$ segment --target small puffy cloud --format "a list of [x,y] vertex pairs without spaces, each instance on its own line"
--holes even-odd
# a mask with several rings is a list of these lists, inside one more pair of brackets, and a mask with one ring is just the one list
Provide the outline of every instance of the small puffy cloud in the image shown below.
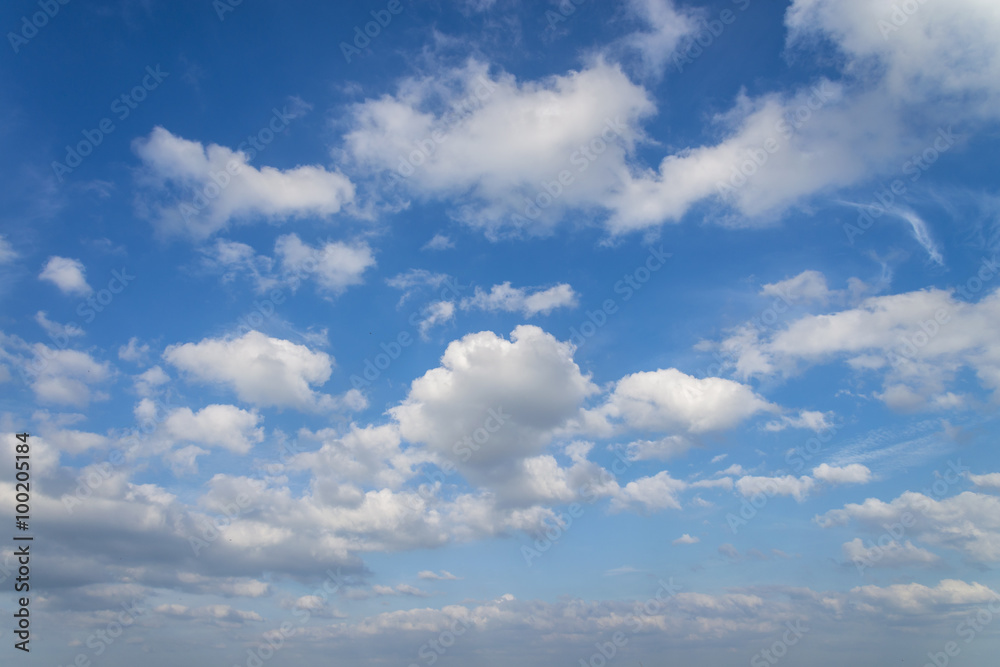
[[304,243],[294,233],[277,238],[275,246],[275,254],[285,275],[303,275],[313,277],[321,289],[334,294],[341,294],[347,287],[363,283],[362,274],[376,263],[371,249],[364,241],[351,244],[339,242],[330,242],[314,247]]
[[683,481],[672,478],[668,471],[662,471],[653,476],[640,478],[628,483],[613,496],[610,508],[613,511],[620,511],[630,506],[639,506],[646,510],[655,511],[666,509],[680,509],[679,493],[686,489],[688,485]]
[[420,579],[431,580],[458,580],[460,578],[447,571],[443,570],[439,573],[427,570],[418,572],[418,576]]
[[673,0],[630,0],[627,5],[629,12],[643,23],[643,29],[628,36],[623,40],[625,46],[638,52],[642,60],[644,73],[651,75],[661,75],[668,61],[677,51],[684,38],[690,36],[699,29],[699,12],[692,10],[678,10]]
[[824,463],[813,469],[812,474],[814,478],[832,484],[861,484],[870,482],[872,478],[872,474],[869,468],[860,464],[852,464],[841,467],[835,467]]
[[798,416],[792,416],[784,415],[778,420],[772,421],[765,424],[764,429],[768,431],[780,431],[790,427],[793,428],[803,428],[818,432],[826,430],[832,426],[827,413],[816,411],[801,410]]
[[438,233],[421,248],[424,250],[443,250],[453,248],[455,247],[455,243],[446,235]]
[[174,410],[166,418],[157,434],[179,442],[189,442],[214,447],[219,447],[238,454],[247,454],[255,444],[262,442],[264,438],[264,428],[258,427],[261,417],[255,412],[249,412],[230,405],[216,405],[207,406],[197,412],[185,407]]
[[288,218],[313,216],[325,218],[337,213],[354,199],[354,186],[346,176],[317,165],[301,166],[286,170],[263,166],[259,168],[250,165],[247,154],[214,144],[206,146],[174,135],[162,127],[155,127],[148,137],[137,139],[133,144],[133,150],[142,161],[144,170],[140,183],[147,189],[140,197],[140,209],[148,212],[162,232],[169,234],[183,234],[199,241],[228,226],[231,221],[244,221],[260,218],[279,222]]
[[741,556],[738,550],[730,543],[724,543],[718,547],[718,553],[727,557],[733,560],[739,560]]
[[85,407],[94,398],[103,400],[107,396],[100,393],[92,396],[91,385],[100,383],[108,379],[111,375],[110,365],[106,362],[98,362],[86,353],[68,349],[54,350],[38,342],[33,347],[35,359],[28,363],[28,373],[34,376],[31,387],[40,402]]
[[473,296],[463,299],[460,305],[462,309],[477,308],[490,311],[521,312],[526,318],[538,314],[546,315],[556,308],[576,306],[577,296],[569,284],[560,284],[547,289],[530,292],[523,288],[512,288],[510,282],[494,285],[488,293],[477,287]]
[[197,343],[171,345],[164,352],[164,359],[193,378],[205,383],[225,385],[233,389],[241,400],[262,407],[289,407],[307,411],[363,407],[364,399],[356,393],[349,392],[341,400],[319,393],[313,389],[326,383],[332,372],[333,359],[329,355],[289,341],[269,337],[257,331],[251,331],[237,339],[205,339]]
[[821,272],[813,270],[806,270],[794,277],[781,281],[764,285],[761,290],[761,294],[765,296],[775,296],[791,304],[806,303],[814,303],[825,304],[834,293],[829,290],[825,277]]
[[118,351],[118,357],[123,360],[138,363],[143,362],[149,353],[150,348],[148,344],[141,343],[137,337],[131,337],[126,345],[120,347]]
[[[691,436],[729,429],[759,412],[778,409],[756,394],[748,387],[727,379],[712,377],[699,379],[674,369],[661,369],[656,371],[635,373],[619,380],[605,404],[596,410],[596,414],[631,428]],[[664,445],[669,452],[671,442]]]
[[976,487],[989,490],[1000,491],[1000,473],[990,473],[981,475],[969,474],[968,478]]
[[[877,534],[884,533],[886,524],[900,523],[907,527],[907,536],[926,544],[958,551],[976,563],[1000,563],[1000,497],[981,493],[964,492],[952,497],[937,500],[923,494],[907,491],[888,503],[876,498],[869,498],[859,504],[852,503],[815,517],[814,521],[824,528],[845,525],[852,519]],[[920,517],[914,524],[913,517]]]
[[54,339],[62,337],[67,339],[84,335],[84,331],[79,327],[73,323],[66,325],[48,319],[47,315],[45,311],[38,311],[35,316],[35,320],[50,337]]
[[93,291],[87,282],[85,276],[85,267],[80,260],[56,256],[51,256],[39,275],[39,279],[50,282],[58,287],[64,294],[78,296],[86,296]]
[[11,263],[18,258],[19,254],[14,249],[11,243],[6,239],[4,235],[0,234],[0,265]]
[[422,337],[426,339],[430,330],[436,325],[446,323],[454,317],[455,305],[452,301],[436,301],[427,305],[423,310],[422,317],[418,323],[418,329]]
[[793,496],[797,502],[802,502],[814,486],[814,480],[807,476],[797,478],[792,475],[780,477],[745,476],[737,480],[735,484],[737,491],[746,498],[759,494],[765,494],[769,496]]
[[937,586],[929,587],[918,583],[896,584],[887,587],[871,586],[856,587],[849,592],[858,599],[879,604],[894,612],[913,613],[923,613],[942,608],[971,605],[980,605],[993,602],[1000,597],[997,593],[988,587],[977,582],[969,583],[963,581],[946,579],[941,581]]
[[146,397],[154,395],[162,385],[170,381],[170,377],[161,367],[157,365],[134,377],[134,381],[136,392],[141,396]]
[[842,554],[845,561],[855,564],[860,567],[869,568],[880,567],[891,568],[911,566],[915,565],[920,566],[934,565],[940,562],[940,558],[927,550],[913,545],[909,539],[902,544],[894,539],[885,545],[871,543],[867,547],[861,538],[857,538],[842,545]]
[[680,537],[672,541],[672,545],[687,545],[699,543],[701,540],[686,533]]

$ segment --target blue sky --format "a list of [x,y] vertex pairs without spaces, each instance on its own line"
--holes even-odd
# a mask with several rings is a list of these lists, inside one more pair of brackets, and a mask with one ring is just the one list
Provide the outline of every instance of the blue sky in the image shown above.
[[[4,643],[4,658],[30,664],[179,665],[381,665],[653,665],[682,660],[704,665],[995,664],[1000,610],[1000,475],[995,416],[1000,386],[1000,198],[996,195],[1000,9],[986,1],[873,0],[542,2],[503,0],[372,3],[46,0],[8,3],[0,13],[9,48],[0,63],[0,418],[2,514],[14,534],[16,433],[31,433],[31,655]],[[17,543],[0,545],[1,610],[13,629]]]

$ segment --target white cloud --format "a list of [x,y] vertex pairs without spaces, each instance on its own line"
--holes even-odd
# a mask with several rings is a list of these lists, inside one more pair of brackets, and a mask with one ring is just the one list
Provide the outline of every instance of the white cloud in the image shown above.
[[813,477],[821,481],[833,484],[862,484],[870,482],[872,478],[871,471],[866,466],[859,464],[852,464],[841,467],[835,467],[824,463],[813,469],[812,473]]
[[85,276],[85,267],[80,260],[52,255],[48,260],[38,278],[55,284],[65,295],[86,296],[93,291],[87,282]]
[[185,407],[173,410],[166,417],[154,437],[162,437],[175,442],[186,442],[204,445],[210,447],[219,447],[238,454],[245,454],[264,439],[264,428],[258,427],[261,417],[255,412],[249,412],[230,405],[215,404],[206,406],[197,412]]
[[296,234],[289,234],[278,238],[275,245],[275,254],[286,274],[294,275],[300,273],[314,277],[321,289],[334,294],[340,294],[349,286],[363,283],[362,274],[369,268],[376,265],[371,248],[364,242],[349,244],[338,242],[331,242],[315,247],[304,244]]
[[478,308],[491,311],[521,312],[526,318],[539,314],[547,315],[554,309],[562,307],[574,307],[577,303],[577,295],[569,284],[560,284],[547,289],[530,292],[523,288],[512,288],[510,282],[494,285],[488,293],[477,287],[473,296],[464,298],[460,305],[462,309]]
[[67,339],[84,335],[84,331],[74,323],[66,325],[49,320],[45,311],[37,311],[35,318],[36,321],[52,339],[61,338]]
[[885,545],[871,543],[867,547],[860,537],[842,545],[842,554],[845,561],[867,568],[883,567],[890,568],[895,568],[915,565],[920,566],[932,565],[940,562],[940,558],[927,550],[915,546],[908,540],[901,544],[897,540],[892,540]]
[[991,323],[1000,315],[1000,289],[985,294],[977,303],[960,300],[953,291],[932,288],[902,294],[868,297],[855,307],[830,314],[803,316],[766,335],[743,336],[737,341],[723,341],[722,347],[733,346],[737,353],[736,370],[743,377],[794,373],[804,367],[841,359],[860,372],[874,372],[882,375],[883,391],[875,395],[894,409],[907,410],[962,407],[967,399],[949,390],[962,367],[974,371],[982,386],[995,391],[1000,389],[1000,343],[992,333]]
[[137,337],[131,337],[126,345],[120,347],[118,351],[118,357],[123,360],[138,363],[143,362],[148,354],[150,349],[148,344],[142,344]]
[[944,579],[936,587],[929,587],[918,583],[896,584],[885,587],[871,586],[864,586],[851,589],[852,596],[869,602],[883,605],[887,611],[909,613],[929,612],[940,607],[981,604],[992,602],[1000,596],[989,588],[977,582],[969,583],[960,580]]
[[[352,115],[352,129],[343,137],[347,153],[360,168],[374,173],[389,169],[402,172],[407,191],[428,197],[459,197],[468,203],[456,213],[462,220],[493,234],[503,231],[545,232],[568,207],[591,206],[603,200],[624,168],[624,157],[641,135],[633,122],[655,110],[647,91],[631,82],[619,67],[600,60],[581,70],[539,81],[518,82],[508,74],[490,80],[487,64],[471,60],[465,68],[435,72],[435,76],[401,81],[396,94],[355,105]],[[449,111],[439,114],[429,110],[443,102],[445,108],[464,105],[465,112]],[[561,171],[571,175],[569,186],[558,183]],[[525,199],[541,201],[541,209],[525,207]],[[519,212],[521,221],[511,219],[511,211]],[[592,141],[600,155],[587,148]]]
[[762,288],[760,293],[765,296],[776,296],[789,303],[817,303],[826,304],[834,293],[829,290],[825,277],[821,272],[813,270],[806,270],[791,278],[773,283],[765,284]]
[[454,248],[455,244],[450,237],[441,233],[437,233],[421,248],[424,250],[442,250]]
[[623,39],[625,45],[639,52],[642,59],[645,73],[658,75],[662,74],[667,62],[675,53],[682,40],[697,31],[699,27],[697,20],[701,15],[699,11],[687,9],[679,12],[672,0],[629,0],[628,5],[629,11],[647,25],[649,30],[639,31]]
[[884,525],[900,523],[904,526],[908,537],[932,545],[958,551],[975,562],[984,563],[1000,562],[1000,497],[972,492],[964,492],[956,496],[938,500],[920,493],[907,491],[889,503],[870,497],[860,504],[848,504],[842,509],[832,510],[814,519],[822,527],[845,525],[853,518],[870,530],[880,533],[885,531]]
[[968,474],[969,479],[976,487],[989,490],[1000,490],[1000,473],[991,473],[982,475]]
[[40,402],[85,407],[94,398],[102,400],[108,397],[102,393],[92,394],[90,385],[102,383],[111,376],[110,365],[106,362],[98,362],[86,353],[68,349],[56,350],[39,343],[32,346],[35,358],[28,366],[29,373],[34,376],[31,387]]
[[[699,379],[674,369],[660,369],[655,371],[634,373],[619,380],[604,405],[592,413],[630,428],[669,433],[680,436],[692,436],[729,429],[761,411],[775,411],[777,407],[767,402],[746,386],[730,380],[712,377]],[[681,445],[680,440],[661,441],[657,447],[666,451],[676,451]],[[649,452],[651,447],[638,448]]]
[[305,411],[359,409],[365,406],[364,398],[353,389],[339,399],[319,393],[313,389],[326,383],[332,372],[333,359],[329,355],[289,341],[269,337],[257,331],[251,331],[237,339],[205,339],[198,343],[190,343],[168,346],[163,355],[165,360],[201,382],[226,385],[233,389],[241,400],[262,407],[290,407]]
[[681,480],[673,479],[667,471],[662,471],[653,476],[640,478],[626,484],[612,499],[610,507],[612,511],[620,511],[632,505],[638,505],[647,510],[682,509],[677,495],[687,488],[687,484]]
[[429,304],[423,309],[422,316],[418,324],[418,329],[422,337],[426,339],[430,330],[436,325],[446,323],[454,317],[455,305],[452,301],[436,301]]
[[680,537],[672,541],[672,545],[687,545],[699,543],[701,540],[686,533]]
[[20,256],[14,249],[12,244],[6,239],[4,235],[0,235],[0,265],[11,263]]
[[778,420],[769,422],[763,427],[768,431],[781,431],[788,427],[808,429],[817,432],[823,431],[829,429],[832,425],[828,419],[828,414],[823,412],[803,410],[795,417],[784,415]]
[[549,456],[540,456],[557,431],[568,426],[585,398],[598,391],[572,359],[572,346],[533,326],[521,325],[512,332],[509,341],[491,332],[469,334],[449,344],[439,366],[413,381],[406,400],[389,411],[407,441],[425,444],[433,454],[455,464],[466,477],[478,484],[484,484],[521,501],[541,495],[564,494],[567,488],[577,488],[565,477],[596,473],[596,468],[577,455],[575,469],[562,471]]
[[[325,218],[337,213],[354,198],[354,186],[344,175],[317,165],[281,170],[266,166],[259,168],[250,165],[246,154],[213,143],[207,146],[175,136],[162,127],[155,127],[148,137],[137,139],[132,148],[142,161],[145,170],[141,182],[149,192],[140,199],[142,207],[148,210],[162,232],[169,234],[183,234],[195,239],[203,239],[228,226],[231,221],[245,221],[260,217],[279,222],[292,217],[316,216]],[[163,193],[163,203],[145,204],[144,197],[154,198]]]
[[363,273],[376,264],[372,250],[365,241],[345,242],[327,242],[314,246],[305,243],[295,233],[278,236],[274,248],[274,257],[259,254],[247,244],[220,239],[204,251],[207,266],[222,272],[224,283],[242,275],[252,278],[258,292],[265,292],[279,286],[287,286],[294,290],[306,279],[316,280],[319,291],[334,295],[342,294],[348,287],[363,283]]
[[460,578],[445,570],[441,570],[439,574],[428,570],[418,572],[418,578],[429,580],[458,580]]
[[740,494],[747,498],[761,493],[769,496],[793,496],[797,502],[803,502],[806,497],[814,486],[814,480],[806,475],[797,478],[792,475],[787,475],[780,477],[745,476],[737,480],[735,485]]

